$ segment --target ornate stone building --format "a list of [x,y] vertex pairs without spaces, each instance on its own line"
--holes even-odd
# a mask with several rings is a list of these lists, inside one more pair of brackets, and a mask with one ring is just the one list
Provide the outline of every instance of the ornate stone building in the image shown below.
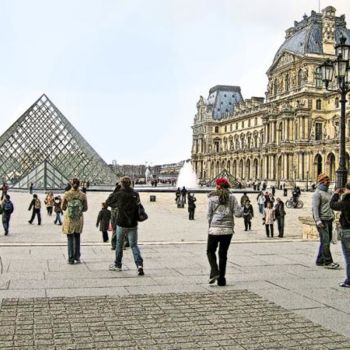
[[[200,180],[212,179],[225,169],[238,179],[246,182],[262,180],[275,184],[285,182],[290,185],[297,184],[302,186],[314,182],[319,172],[327,172],[334,181],[339,159],[339,125],[340,107],[339,94],[325,91],[316,73],[316,68],[328,58],[335,59],[334,46],[343,35],[350,45],[350,32],[346,27],[345,16],[336,17],[335,8],[329,6],[320,13],[313,12],[286,30],[285,40],[277,52],[267,72],[268,82],[265,98],[255,97],[243,100],[239,87],[229,86],[216,86],[210,90],[208,100],[201,96],[197,104],[197,112],[194,119],[193,130],[192,164]],[[348,102],[346,111],[347,119],[347,143],[350,138],[350,110]],[[347,144],[347,168],[349,168],[349,149]]]

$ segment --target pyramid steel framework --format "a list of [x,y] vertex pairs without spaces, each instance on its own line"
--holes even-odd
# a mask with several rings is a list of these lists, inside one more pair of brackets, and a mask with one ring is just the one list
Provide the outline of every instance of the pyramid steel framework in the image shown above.
[[[76,177],[95,185],[106,184],[111,185],[115,183],[116,176],[106,163],[80,134],[44,93],[9,129],[0,136],[0,177],[14,187],[28,187],[32,181],[35,188],[46,188],[47,184],[52,184],[53,188],[62,188],[66,180]],[[42,167],[45,171],[36,171]]]

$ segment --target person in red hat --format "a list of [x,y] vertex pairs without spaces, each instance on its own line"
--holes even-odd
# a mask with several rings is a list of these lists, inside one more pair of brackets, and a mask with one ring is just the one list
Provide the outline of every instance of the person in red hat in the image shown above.
[[[216,190],[212,192],[208,195],[208,211],[207,215],[209,224],[207,246],[207,255],[210,266],[210,273],[209,284],[217,283],[220,286],[226,286],[225,272],[226,273],[227,254],[234,231],[234,216],[238,217],[242,217],[243,211],[234,195],[228,190],[231,186],[226,178],[218,178],[216,181]],[[219,246],[219,265],[217,262],[216,251]]]

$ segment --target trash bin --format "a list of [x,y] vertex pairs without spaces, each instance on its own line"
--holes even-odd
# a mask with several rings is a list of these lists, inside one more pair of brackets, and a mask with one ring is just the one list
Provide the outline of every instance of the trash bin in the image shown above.
[[154,195],[150,195],[150,202],[155,202],[156,200],[156,196]]
[[288,194],[288,190],[285,188],[283,191],[283,196],[287,196]]

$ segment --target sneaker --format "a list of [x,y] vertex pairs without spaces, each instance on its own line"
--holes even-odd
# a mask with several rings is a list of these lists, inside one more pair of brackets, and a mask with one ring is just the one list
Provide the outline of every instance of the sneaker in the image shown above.
[[116,247],[111,247],[111,250],[116,250]]
[[210,277],[208,283],[211,284],[215,283],[218,279],[220,277],[219,274],[217,274],[212,277]]
[[349,288],[350,288],[350,285],[345,282],[343,282],[339,284],[340,287]]
[[144,275],[144,271],[142,266],[139,266],[138,269],[138,274],[139,276],[143,276]]
[[109,271],[118,271],[118,272],[122,271],[122,268],[120,267],[115,266],[115,264],[113,264],[109,266]]
[[333,263],[325,265],[325,268],[330,269],[338,269],[340,265],[337,263],[333,262]]
[[75,263],[78,264],[82,263],[81,262],[81,260],[79,259],[75,259]]
[[68,264],[74,264],[74,260],[68,260]]

